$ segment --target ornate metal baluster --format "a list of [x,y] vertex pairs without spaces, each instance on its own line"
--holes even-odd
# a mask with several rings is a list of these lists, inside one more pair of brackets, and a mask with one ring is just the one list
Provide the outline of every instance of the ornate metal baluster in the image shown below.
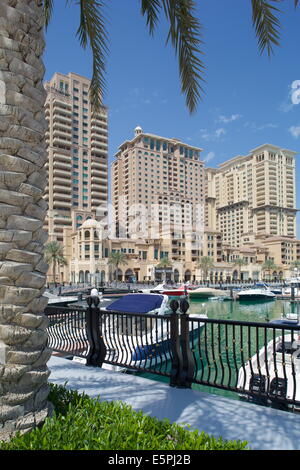
[[170,324],[171,332],[171,342],[172,360],[172,364],[170,378],[170,385],[175,387],[181,384],[179,378],[181,374],[182,368],[182,355],[180,346],[179,329],[179,321],[177,312],[179,305],[178,300],[173,300],[169,303],[172,310],[171,319],[171,326]]

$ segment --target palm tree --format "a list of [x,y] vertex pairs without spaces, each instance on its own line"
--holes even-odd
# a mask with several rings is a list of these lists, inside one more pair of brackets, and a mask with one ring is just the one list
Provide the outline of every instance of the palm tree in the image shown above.
[[209,271],[214,267],[214,263],[213,258],[212,258],[208,256],[202,256],[198,262],[196,266],[196,269],[200,269],[202,272],[202,280],[207,280]]
[[108,259],[108,264],[114,268],[115,280],[117,280],[117,276],[119,267],[121,265],[126,265],[127,263],[127,258],[125,253],[120,251],[110,252]]
[[[51,353],[47,346],[46,321],[42,313],[48,301],[43,295],[48,267],[44,260],[44,245],[48,236],[43,230],[47,207],[43,197],[47,176],[45,166],[47,158],[45,141],[46,121],[44,115],[45,91],[43,86],[44,68],[42,57],[44,50],[44,26],[48,26],[54,6],[54,0],[0,0],[0,16],[3,26],[0,32],[1,69],[0,74],[0,146],[1,150],[0,171],[0,247],[1,280],[0,293],[1,304],[0,327],[0,339],[2,346],[1,363],[0,438],[7,438],[15,432],[12,423],[24,430],[42,422],[49,412],[47,379],[49,372],[46,365]],[[193,113],[202,92],[204,66],[198,55],[202,53],[201,25],[195,16],[195,2],[191,0],[140,0],[141,12],[146,19],[150,34],[154,34],[161,12],[166,16],[169,26],[167,41],[171,42],[178,59],[182,91],[185,95],[188,108]],[[79,3],[80,11],[80,24],[77,32],[81,45],[85,48],[90,45],[93,55],[93,72],[90,95],[94,113],[98,111],[101,98],[105,90],[105,73],[107,49],[107,35],[103,13],[103,2],[96,0],[67,0],[66,4]],[[279,28],[277,0],[251,0],[253,15],[252,21],[258,38],[260,51],[272,52],[272,47],[279,42]],[[299,0],[294,0],[296,7]]]
[[66,266],[67,265],[67,261],[64,256],[63,251],[63,246],[59,243],[56,241],[51,241],[45,245],[45,259],[46,263],[50,265],[52,264],[52,272],[53,282],[56,283],[56,270],[57,266],[62,265]]
[[294,273],[292,274],[298,273],[298,272],[300,269],[300,260],[297,260],[293,261],[290,265],[291,271],[292,269]]
[[172,262],[169,260],[167,256],[161,258],[159,263],[158,263],[156,267],[163,270],[164,272],[164,282],[168,281],[167,280],[167,268],[170,268],[172,266]]
[[241,271],[242,267],[248,264],[243,258],[236,258],[233,262],[233,266],[237,266],[238,270],[238,279],[241,280]]
[[263,271],[267,271],[269,274],[269,282],[271,279],[271,271],[273,271],[277,269],[277,267],[273,260],[271,259],[266,259],[262,266]]

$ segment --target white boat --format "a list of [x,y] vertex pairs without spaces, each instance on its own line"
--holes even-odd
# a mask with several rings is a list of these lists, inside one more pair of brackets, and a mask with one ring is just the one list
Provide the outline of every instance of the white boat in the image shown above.
[[282,288],[280,287],[269,286],[266,284],[262,282],[256,282],[256,287],[259,287],[270,290],[272,292],[276,295],[281,295],[282,293]]
[[[104,320],[103,333],[103,337],[108,353],[106,360],[114,362],[120,362],[135,368],[143,367],[168,360],[170,357],[170,320],[158,317],[172,312],[168,304],[168,296],[161,294],[146,294],[138,293],[136,294],[128,294],[105,308],[106,312],[115,312],[122,315],[112,315],[108,314]],[[190,337],[194,334],[198,334],[199,330],[204,324],[203,322],[190,322],[189,327]],[[208,318],[206,314],[193,314],[188,317],[195,319]],[[148,313],[150,318],[145,317]]]
[[265,285],[260,284],[256,287],[242,290],[238,292],[237,291],[237,296],[238,300],[245,300],[249,301],[254,300],[275,300],[276,298],[276,294],[275,294]]
[[291,278],[286,280],[287,287],[283,288],[282,290],[282,294],[284,295],[291,296],[293,290],[295,296],[300,296],[300,279],[298,278]]
[[75,302],[78,300],[78,296],[59,296],[55,294],[49,293],[51,292],[46,291],[43,295],[47,297],[48,299],[48,306],[66,306]]
[[159,284],[154,287],[149,287],[145,289],[140,289],[139,288],[138,293],[150,294],[151,293],[162,293],[164,289],[165,285],[166,284],[160,283],[162,284]]
[[228,295],[229,297],[229,293],[223,290],[207,287],[199,287],[197,288],[188,292],[190,298],[193,299],[207,299],[213,297],[218,297],[222,296],[223,297]]
[[[300,341],[299,330],[290,334],[277,336],[275,340],[270,341],[243,366],[239,369],[238,382],[238,387],[243,391],[251,392],[251,395],[241,392],[241,397],[244,398],[257,400],[261,402],[272,403],[276,402],[283,403],[285,399],[299,402],[293,407],[297,410],[300,410]],[[289,326],[298,322],[291,320],[274,320],[273,323]]]

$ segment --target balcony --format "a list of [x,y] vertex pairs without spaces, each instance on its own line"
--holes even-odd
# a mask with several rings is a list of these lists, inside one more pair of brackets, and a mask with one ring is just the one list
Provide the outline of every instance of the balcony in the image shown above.
[[71,116],[72,114],[72,110],[71,106],[65,106],[59,102],[58,101],[54,101],[53,104],[53,112],[55,113],[57,112],[63,115],[64,116]]
[[69,125],[69,123],[63,121],[59,122],[60,121],[56,120],[53,125],[53,131],[56,131],[65,133],[69,135],[71,134],[71,125]]
[[103,194],[107,195],[107,187],[105,186],[97,186],[97,188],[96,188],[92,186],[91,193],[92,200],[94,197],[98,197],[99,195],[103,196]]
[[92,147],[94,148],[91,148],[91,153],[93,157],[104,156],[102,157],[107,158],[107,150],[104,150],[96,147]]
[[94,141],[91,144],[91,148],[92,152],[101,153],[101,154],[106,153],[108,148],[107,144],[99,143],[98,143]]
[[66,186],[57,184],[54,184],[53,187],[53,194],[55,195],[57,193],[63,193],[65,195],[70,195],[71,193],[71,188],[70,186]]
[[66,114],[59,108],[55,108],[53,114],[53,119],[58,119],[63,122],[67,125],[71,126],[72,122],[71,114]]
[[[72,165],[71,164],[71,158],[70,153],[66,151],[66,154],[56,152],[58,151],[56,150],[54,150],[53,155],[55,161],[59,161],[64,163]],[[62,150],[62,152],[65,152],[65,150]]]
[[62,200],[64,201],[56,201],[53,203],[53,207],[54,209],[65,208],[71,208],[71,201],[67,200]]
[[53,164],[53,168],[55,169],[67,171],[68,173],[69,175],[71,170],[71,165],[70,161],[61,161],[55,160]]
[[[92,160],[91,165],[92,171],[93,169],[98,170],[107,171],[107,166],[106,162],[100,161]],[[116,177],[119,175],[117,174],[114,176]]]
[[55,200],[55,202],[62,201],[70,202],[71,200],[71,194],[64,193],[62,190],[62,192],[58,192],[58,190],[57,190],[53,192],[53,197]]
[[104,179],[107,179],[107,171],[101,170],[92,169],[91,171],[91,175],[92,177],[96,177]]
[[70,178],[70,171],[67,171],[63,169],[59,168],[55,168],[53,171],[53,173],[54,177],[59,176],[57,177],[62,177],[68,179]]
[[66,150],[70,150],[71,144],[71,138],[69,137],[62,136],[58,134],[57,133],[54,137],[53,135],[53,144],[54,146],[58,146],[63,145],[65,149]]
[[70,187],[70,174],[67,174],[69,175],[65,178],[63,178],[59,176],[54,176],[53,181],[53,185],[58,184],[59,186],[60,182],[62,186]]

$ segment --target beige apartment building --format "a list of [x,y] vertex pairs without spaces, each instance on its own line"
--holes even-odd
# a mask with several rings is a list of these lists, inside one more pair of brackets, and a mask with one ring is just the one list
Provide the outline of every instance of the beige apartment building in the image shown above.
[[[292,262],[300,261],[300,242],[295,239],[296,228],[295,187],[295,153],[267,144],[254,149],[248,156],[238,156],[220,165],[217,169],[209,168],[204,171],[203,163],[200,159],[201,148],[188,145],[177,139],[171,139],[144,132],[137,126],[133,139],[125,141],[119,148],[112,165],[112,202],[113,212],[109,220],[109,230],[90,204],[88,208],[81,205],[71,209],[70,224],[63,223],[62,236],[69,268],[61,268],[60,281],[86,282],[94,284],[115,279],[124,282],[158,281],[163,279],[163,271],[158,267],[162,258],[168,258],[170,263],[167,278],[176,281],[203,281],[203,273],[198,265],[200,258],[207,255],[214,261],[207,277],[214,282],[223,282],[234,279],[253,280],[263,279],[267,275],[262,266],[267,259],[272,259],[276,266],[272,275],[278,279],[289,277],[293,274]],[[115,271],[109,263],[109,253],[121,250],[126,256],[126,262]],[[79,187],[84,187],[84,179],[81,174]],[[245,264],[239,267],[238,258],[243,258]]]
[[266,144],[252,150],[248,156],[238,156],[219,165],[218,169],[206,168],[206,222],[216,229],[222,232],[223,242],[235,247],[248,242],[254,237],[285,236],[293,238],[296,236],[296,214],[297,210],[295,206],[296,199],[295,190],[295,152],[272,145]]
[[119,148],[112,166],[112,204],[114,212],[110,226],[110,235],[90,227],[98,225],[96,221],[87,221],[72,234],[72,238],[70,271],[73,282],[82,282],[88,278],[100,277],[103,282],[112,278],[111,268],[108,262],[109,253],[113,251],[121,251],[126,254],[127,265],[118,267],[117,279],[125,282],[132,279],[143,282],[162,278],[162,273],[159,268],[160,260],[167,257],[170,262],[170,278],[175,281],[194,280],[201,278],[200,270],[196,267],[201,256],[210,256],[216,262],[221,261],[221,235],[215,230],[204,227],[204,174],[203,163],[200,159],[201,148],[195,147],[174,138],[168,138],[144,132],[139,126],[135,130],[133,139],[124,142]]
[[75,73],[64,74],[55,73],[52,79],[45,83],[47,94],[45,109],[45,113],[48,124],[46,139],[48,150],[48,160],[47,164],[48,176],[48,183],[45,194],[49,207],[45,227],[49,235],[49,240],[57,240],[66,247],[70,242],[67,234],[75,230],[89,217],[97,218],[102,216],[107,209],[108,189],[108,135],[107,108],[103,105],[100,112],[96,114],[92,113],[89,95],[90,80]]
[[142,128],[136,127],[134,139],[125,141],[119,148],[112,166],[112,203],[115,209],[116,231],[118,236],[127,237],[165,238],[173,235],[175,239],[180,238],[183,233],[202,232],[204,228],[204,174],[203,163],[200,159],[201,148],[191,146],[176,139],[167,138],[143,132]]
[[[177,240],[176,253],[174,254],[174,245],[171,238],[154,239],[110,237],[100,222],[93,219],[88,219],[75,231],[69,234],[70,242],[66,248],[70,274],[64,281],[75,283],[91,283],[95,284],[116,279],[121,282],[129,282],[133,280],[137,282],[160,281],[164,279],[164,272],[159,267],[161,256],[168,256],[170,263],[166,278],[176,282],[183,281],[203,281],[203,273],[198,266],[198,262],[201,256],[209,256],[214,262],[208,273],[208,278],[213,282],[224,282],[234,279],[251,280],[259,280],[271,276],[277,279],[282,279],[295,275],[292,263],[300,260],[300,241],[286,237],[271,237],[264,239],[257,239],[253,242],[238,248],[222,243],[221,233],[206,229],[203,236],[202,250],[196,255],[186,249],[184,240]],[[125,254],[126,263],[119,266],[117,272],[109,263],[109,253],[119,250]],[[272,259],[276,267],[271,273],[265,271],[263,267],[266,259]],[[242,257],[245,264],[241,267],[236,261]],[[64,272],[60,273],[62,281]]]
[[[168,257],[170,262],[167,277],[173,281],[199,281],[203,278],[203,274],[197,266],[200,257],[186,249],[184,239],[176,240],[176,245],[172,244],[172,238],[149,239],[143,238],[111,237],[103,227],[101,223],[93,219],[88,219],[69,237],[71,242],[67,249],[67,256],[70,268],[70,281],[75,283],[90,282],[107,282],[114,279],[124,282],[129,282],[133,280],[137,282],[159,281],[164,279],[164,272],[159,266],[162,257]],[[210,256],[215,261],[216,267],[221,260],[221,235],[213,231],[205,231],[203,238],[203,247],[199,256]],[[109,254],[115,251],[122,251],[126,257],[126,264],[119,266],[117,272],[109,263]],[[218,266],[214,271],[218,272],[218,278],[222,277],[222,267]]]

